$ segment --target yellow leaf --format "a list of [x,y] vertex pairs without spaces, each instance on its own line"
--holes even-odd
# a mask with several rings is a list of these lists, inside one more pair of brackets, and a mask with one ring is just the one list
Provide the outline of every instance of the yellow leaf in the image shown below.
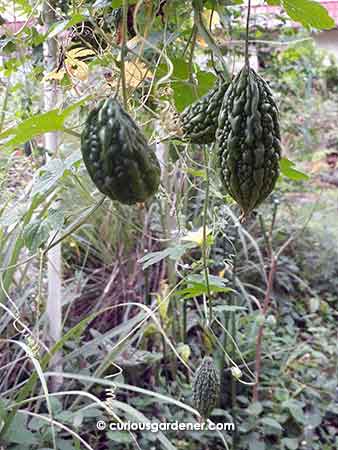
[[189,345],[181,343],[178,346],[177,350],[179,354],[186,363],[188,361],[191,354],[191,350],[189,346]]
[[[190,231],[187,235],[182,238],[182,241],[194,242],[195,243],[199,246],[203,246],[203,226],[196,231]],[[211,234],[212,230],[207,227],[206,228],[207,244],[208,242],[208,236]]]
[[168,296],[169,289],[169,285],[166,282],[162,281],[160,285],[160,292],[157,296],[157,301],[160,306],[159,307],[159,311],[161,318],[164,323],[167,321],[168,317],[168,310],[170,298]]
[[242,372],[239,367],[235,366],[231,368],[231,373],[234,378],[239,379],[241,378],[242,374]]
[[144,331],[143,335],[145,336],[143,337],[150,337],[154,335],[155,334],[159,333],[159,331],[155,324],[153,323],[152,323],[148,325],[147,326]]
[[205,21],[206,24],[207,22],[210,26],[210,18],[211,20],[211,27],[212,29],[216,27],[221,24],[221,22],[219,14],[215,11],[214,10],[211,16],[211,10],[204,10],[203,15],[203,17]]
[[207,48],[208,46],[204,39],[200,36],[197,36],[196,41],[199,45],[199,46],[203,48]]
[[65,62],[68,71],[70,75],[74,78],[76,78],[82,81],[86,80],[88,77],[88,67],[86,63],[82,61],[78,60],[72,60],[67,58]]
[[82,48],[84,47],[78,47],[80,48],[75,48],[70,50],[66,52],[66,57],[69,58],[74,59],[78,59],[82,57],[95,55],[95,53],[93,50]]
[[219,277],[224,278],[225,273],[225,269],[224,269],[220,271],[218,275]]
[[211,353],[213,349],[213,341],[211,335],[206,331],[205,331],[202,336],[203,343],[204,345],[205,350],[206,348],[207,353]]
[[57,71],[55,70],[47,74],[43,77],[43,81],[52,80],[56,80],[61,81],[65,75],[66,71],[63,69]]

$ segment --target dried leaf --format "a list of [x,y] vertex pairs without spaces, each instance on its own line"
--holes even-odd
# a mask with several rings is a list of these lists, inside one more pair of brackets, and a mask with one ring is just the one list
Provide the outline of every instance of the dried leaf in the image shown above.
[[150,78],[154,75],[152,73],[143,62],[139,62],[136,64],[133,62],[127,62],[125,65],[126,82],[128,86],[132,87],[136,87],[145,79]]

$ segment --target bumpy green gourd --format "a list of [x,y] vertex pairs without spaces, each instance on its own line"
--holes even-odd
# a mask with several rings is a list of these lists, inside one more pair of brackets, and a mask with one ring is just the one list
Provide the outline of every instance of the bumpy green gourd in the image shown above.
[[280,132],[278,113],[278,109],[269,86],[254,70],[245,65],[231,83],[225,95],[219,116],[216,138],[219,150],[219,162],[221,179],[227,191],[241,207],[244,217],[264,200],[272,192],[279,174],[279,161],[281,153]]
[[202,361],[195,374],[192,385],[194,406],[200,413],[204,419],[208,418],[213,409],[217,405],[220,389],[220,382],[218,372],[212,357],[206,356]]
[[160,167],[154,151],[148,145],[146,139],[137,125],[121,106],[116,99],[108,98],[100,103],[88,116],[81,137],[81,150],[85,164],[91,178],[99,190],[112,199],[127,204],[143,202],[157,191],[160,180]]
[[183,139],[187,139],[194,143],[205,144],[209,144],[215,141],[215,136],[218,123],[218,117],[221,107],[224,95],[229,85],[230,84],[221,79],[212,90],[210,90],[207,94],[191,105],[190,105],[180,114],[180,123],[183,133]]

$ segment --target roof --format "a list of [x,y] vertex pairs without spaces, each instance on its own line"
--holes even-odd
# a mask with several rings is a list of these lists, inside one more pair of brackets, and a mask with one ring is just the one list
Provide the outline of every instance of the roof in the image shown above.
[[[265,4],[263,5],[256,4],[251,6],[252,12],[252,16],[264,14],[278,14],[282,13],[283,9],[281,7],[277,6],[270,6]],[[338,0],[327,0],[318,2],[328,10],[329,14],[335,21],[338,26]]]

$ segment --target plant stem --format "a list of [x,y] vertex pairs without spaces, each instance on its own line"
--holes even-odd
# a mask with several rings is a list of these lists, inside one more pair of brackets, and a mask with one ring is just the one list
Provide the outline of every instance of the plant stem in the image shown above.
[[121,74],[122,88],[122,92],[124,108],[127,110],[127,91],[126,87],[125,66],[126,47],[127,35],[127,27],[128,5],[128,0],[123,0],[123,9],[122,30],[121,53]]
[[202,254],[205,280],[209,305],[209,314],[208,323],[211,324],[212,320],[212,304],[210,288],[209,279],[208,267],[207,260],[207,219],[209,196],[209,186],[210,182],[209,175],[209,161],[207,148],[205,145],[203,148],[204,155],[205,169],[205,173],[206,185],[204,206],[203,217],[203,239]]
[[261,213],[259,213],[258,217],[261,229],[263,235],[264,241],[266,247],[266,251],[267,251],[270,256],[272,252],[271,242],[269,239],[267,234],[265,225],[264,220]]
[[[228,380],[227,381],[226,368],[226,356],[228,341],[228,335],[225,331],[223,334],[223,350],[225,350],[221,352],[220,368],[221,384],[221,407],[224,409],[228,407],[227,400],[225,393],[226,388]],[[225,311],[223,314],[224,326],[225,327],[228,322],[228,318],[229,312]]]
[[[262,355],[261,357],[262,349],[262,342],[264,331],[264,321],[259,327],[258,333],[256,341],[256,349],[255,368],[256,382],[253,388],[253,401],[259,401],[259,396],[258,392],[261,367],[261,363]],[[274,278],[276,270],[277,259],[274,254],[271,254],[270,269],[266,291],[264,300],[263,304],[262,313],[265,317],[269,307]]]
[[219,47],[215,42],[212,36],[204,25],[201,13],[203,9],[203,5],[202,2],[193,2],[194,18],[194,23],[197,27],[199,33],[205,41],[210,49],[218,58],[222,65],[222,67],[225,73],[227,78],[230,77],[221,51]]
[[273,208],[273,212],[272,219],[269,232],[269,245],[271,249],[272,247],[272,237],[275,224],[276,220],[277,213],[279,202],[275,201],[274,201]]
[[64,133],[65,133],[80,139],[81,138],[81,134],[72,130],[73,129],[67,128],[64,127],[63,129]]
[[[270,269],[262,311],[263,316],[265,317],[269,308],[272,289],[273,287],[273,283],[277,267],[277,263],[280,256],[296,237],[299,237],[304,231],[307,225],[310,221],[313,215],[314,209],[311,213],[300,231],[289,237],[275,254],[273,251],[272,246],[272,230],[275,223],[275,216],[277,212],[277,204],[273,214],[273,219],[270,234],[270,240],[268,249],[270,256]],[[256,378],[256,382],[253,388],[253,401],[259,401],[259,396],[258,392],[259,384],[259,380],[261,368],[262,352],[262,341],[264,333],[264,321],[259,328],[256,343],[255,372]]]
[[5,93],[5,95],[3,101],[2,109],[0,117],[0,132],[2,131],[6,115],[9,97],[10,87],[10,77],[7,82]]
[[193,58],[196,45],[197,32],[197,28],[195,24],[193,26],[191,40],[191,47],[189,56],[188,65],[189,81],[193,83],[194,82],[193,77]]
[[104,195],[99,202],[78,222],[74,225],[59,238],[55,241],[50,243],[43,253],[43,257],[52,248],[57,245],[79,228],[82,224],[86,222],[91,215],[102,205],[106,197]]
[[182,338],[184,345],[187,341],[187,308],[188,300],[184,299],[182,302],[183,306],[183,330],[182,332],[183,336],[183,340]]
[[[235,432],[234,430],[232,444],[233,450],[236,450],[237,446],[238,439],[237,422],[236,407],[237,409],[237,398],[236,400],[237,390],[236,380],[232,375],[231,380],[231,390],[232,412],[232,416],[235,427]],[[235,310],[230,312],[231,322],[231,332],[233,339],[231,353],[231,357],[234,361],[236,352],[235,344],[237,337],[236,314]],[[235,292],[236,281],[237,255],[235,252],[233,263],[232,276],[232,287]],[[233,293],[230,298],[230,305],[236,306],[237,302],[235,293]],[[237,233],[238,235],[238,229],[236,229]],[[230,326],[229,329],[230,332]]]

